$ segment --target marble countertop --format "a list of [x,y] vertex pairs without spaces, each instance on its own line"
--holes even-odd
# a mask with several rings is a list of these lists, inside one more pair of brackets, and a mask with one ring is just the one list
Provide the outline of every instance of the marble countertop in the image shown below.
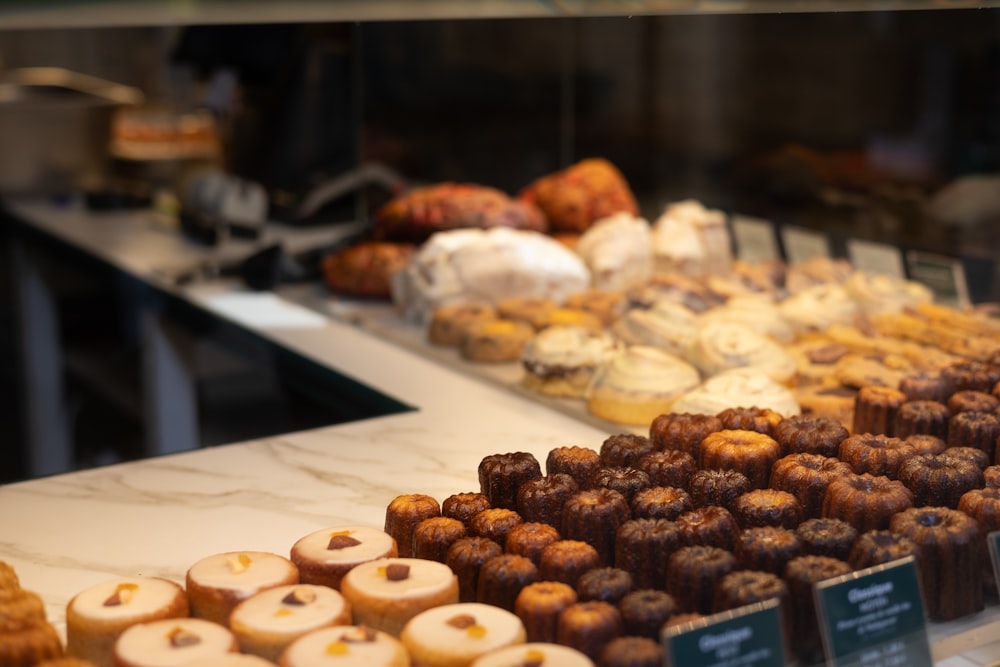
[[[414,411],[242,443],[220,446],[0,486],[0,558],[16,568],[23,587],[41,594],[53,624],[64,633],[66,603],[78,591],[109,578],[140,575],[162,576],[182,583],[188,567],[203,556],[231,550],[265,550],[286,555],[297,538],[322,528],[348,524],[383,525],[385,507],[399,493],[424,492],[441,500],[454,493],[478,489],[477,468],[482,457],[497,452],[528,451],[543,461],[550,448],[565,445],[599,446],[609,431],[425,358],[349,324],[325,317],[293,325],[241,322],[260,335],[415,407]],[[50,215],[42,209],[23,206],[19,212],[45,233],[74,244],[134,274],[155,279],[149,268],[176,254],[176,243],[167,237],[150,244],[136,243],[132,219],[98,225],[73,211]],[[936,663],[956,667],[988,664],[1000,660],[1000,613],[995,606],[973,618],[931,629]],[[218,289],[196,289],[183,296],[202,304],[219,293]]]

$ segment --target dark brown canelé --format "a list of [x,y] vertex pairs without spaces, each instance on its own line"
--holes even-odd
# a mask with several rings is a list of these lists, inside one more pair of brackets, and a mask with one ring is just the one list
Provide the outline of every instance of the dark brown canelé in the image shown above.
[[740,530],[738,523],[729,511],[716,505],[697,508],[678,517],[676,523],[681,531],[685,544],[714,546],[732,551],[735,547],[736,540]]
[[517,494],[517,511],[526,522],[539,522],[549,524],[557,528],[561,526],[562,508],[566,500],[581,489],[578,483],[571,475],[564,473],[552,473],[546,476],[526,481],[520,487]]
[[1000,366],[988,362],[973,360],[969,360],[948,366],[941,370],[941,375],[949,381],[955,392],[966,390],[989,392],[1000,379]]
[[681,488],[672,487],[654,486],[638,492],[632,500],[630,506],[632,518],[658,518],[672,520],[694,508],[689,492]]
[[581,575],[589,570],[601,566],[600,557],[596,549],[586,542],[575,540],[559,540],[548,545],[543,549],[539,561],[539,572],[541,580],[562,582],[574,587]]
[[942,455],[963,460],[973,464],[982,470],[985,470],[991,464],[991,460],[988,454],[982,450],[975,447],[967,446],[952,446],[946,448]]
[[478,469],[478,476],[482,493],[489,499],[492,508],[517,509],[517,491],[522,483],[542,476],[540,465],[535,456],[527,452],[489,454],[481,460]]
[[916,455],[925,454],[941,454],[948,447],[944,439],[930,434],[914,434],[904,438],[908,443],[914,446]]
[[817,583],[853,572],[851,566],[845,561],[824,556],[806,555],[791,560],[786,567],[783,577],[789,589],[789,601],[792,607],[790,615],[792,626],[792,635],[795,639],[791,644],[795,653],[801,664],[820,664],[823,659],[823,650],[813,592],[814,587]]
[[990,488],[1000,488],[1000,465],[993,464],[984,469],[984,479],[986,487]]
[[541,642],[554,643],[557,638],[557,620],[562,611],[579,600],[574,588],[562,582],[546,581],[539,581],[527,585],[520,592],[515,600],[514,612],[521,620],[525,627],[527,642]]
[[916,558],[920,548],[909,538],[900,534],[895,534],[884,528],[884,530],[873,530],[861,533],[856,540],[849,555],[848,561],[854,570],[860,570],[880,565],[911,556]]
[[952,415],[964,412],[982,412],[995,413],[1000,406],[1000,399],[987,392],[970,390],[956,392],[948,397],[945,403]]
[[943,403],[954,390],[950,382],[939,373],[929,372],[917,372],[903,377],[900,381],[899,388],[907,397],[907,401],[929,400]]
[[772,465],[780,458],[780,447],[776,441],[768,435],[754,431],[740,430],[723,430],[708,435],[701,443],[699,465],[703,469],[717,468],[735,470],[745,474],[754,488],[765,488],[768,482]]
[[485,495],[479,492],[461,492],[447,497],[441,504],[441,514],[446,517],[453,518],[463,522],[468,528],[468,523],[471,518],[483,510],[490,508],[489,500]]
[[622,433],[611,435],[603,441],[599,451],[602,467],[606,468],[621,467],[635,467],[641,457],[646,454],[654,451],[654,445],[648,437],[636,434]]
[[661,589],[665,588],[667,559],[675,551],[683,545],[681,531],[673,521],[662,519],[632,519],[623,523],[617,530],[614,562],[616,567],[628,571],[632,576],[636,589]]
[[763,526],[743,530],[737,539],[735,553],[739,569],[766,571],[780,576],[784,571],[786,565],[790,560],[804,554],[803,545],[794,530],[772,526]]
[[668,560],[666,591],[672,595],[681,610],[706,615],[712,613],[715,585],[724,576],[737,569],[736,556],[729,550],[708,546],[689,546],[676,550]]
[[[1000,488],[991,487],[968,491],[960,498],[957,509],[974,519],[979,525],[981,534],[985,536],[992,532],[1000,530]],[[992,566],[989,557],[984,561],[983,580],[985,589],[995,593],[997,587]]]
[[839,421],[826,417],[818,417],[803,415],[797,415],[786,418],[775,427],[773,436],[778,442],[784,454],[806,453],[830,457],[837,457],[840,443],[851,434]]
[[749,478],[739,471],[724,469],[703,469],[695,472],[689,479],[687,489],[694,507],[704,507],[714,505],[729,508],[736,498],[754,488]]
[[960,511],[942,507],[920,507],[902,511],[893,517],[889,527],[890,531],[907,537],[918,546],[917,560],[928,617],[934,620],[946,621],[976,613],[984,608],[983,586],[969,584],[980,580],[985,557],[985,545],[976,520]]
[[926,434],[935,436],[945,439],[947,435],[947,426],[950,412],[944,403],[926,400],[907,401],[897,412],[894,432],[898,438],[906,438],[911,435],[920,434]]
[[731,512],[742,529],[764,526],[776,526],[792,529],[800,523],[803,517],[803,512],[801,504],[795,495],[785,491],[769,488],[765,489],[755,489],[739,497],[734,501]]
[[852,525],[861,533],[871,530],[888,528],[890,518],[897,513],[913,506],[913,493],[901,482],[882,476],[874,476],[866,473],[859,475],[853,475],[833,480],[828,487],[821,512],[822,516],[840,519]]
[[595,488],[581,491],[569,498],[563,506],[562,524],[560,532],[564,539],[584,541],[592,545],[598,552],[601,565],[613,565],[615,538],[618,527],[631,517],[630,510],[626,498],[619,492],[606,488]]
[[512,554],[502,554],[493,557],[483,563],[479,573],[476,598],[478,602],[493,605],[514,613],[516,598],[523,588],[539,580],[539,569],[529,558]]
[[854,472],[859,474],[866,473],[877,476],[885,476],[895,480],[900,463],[916,454],[913,446],[902,439],[881,434],[862,433],[851,435],[841,443],[839,458],[850,466]]
[[622,616],[625,634],[629,636],[637,636],[658,639],[662,626],[677,609],[676,603],[672,596],[662,590],[640,589],[627,594],[620,602],[618,606]]
[[630,467],[610,467],[599,470],[595,479],[595,488],[607,488],[619,492],[629,504],[637,492],[652,486],[648,474],[636,468]]
[[778,599],[787,608],[789,594],[787,585],[778,575],[768,572],[749,570],[736,570],[720,578],[716,586],[713,607],[714,612],[726,611],[747,605],[772,599]]
[[568,607],[560,614],[557,624],[557,642],[582,652],[594,661],[598,660],[600,654],[606,644],[623,634],[623,623],[620,612],[616,606],[600,601],[594,601],[578,602]]
[[839,519],[819,517],[803,521],[795,530],[797,535],[802,542],[804,551],[808,555],[825,556],[841,560],[848,560],[854,544],[858,536],[858,531],[851,525],[845,521]]
[[753,407],[733,407],[725,409],[717,415],[722,423],[722,430],[745,430],[758,432],[773,437],[775,429],[783,419],[781,414],[771,409],[752,406]]
[[1000,435],[1000,416],[991,412],[958,412],[949,419],[948,432],[945,442],[950,446],[966,446],[978,448],[986,453],[990,464],[995,460],[996,443]]
[[662,663],[662,648],[658,640],[639,636],[623,636],[611,640],[602,650],[597,663],[600,667],[660,667]]
[[855,398],[854,412],[852,430],[853,434],[875,434],[894,435],[895,421],[895,416],[898,410],[907,400],[906,394],[890,387],[872,385],[860,388]]
[[670,449],[683,451],[691,455],[695,461],[699,460],[700,445],[703,439],[711,433],[722,430],[722,422],[717,416],[692,413],[667,413],[656,417],[651,423],[649,436],[656,450]]
[[576,588],[580,601],[598,600],[617,605],[623,597],[634,589],[632,575],[624,569],[613,567],[596,567],[582,574],[577,581]]
[[851,466],[837,458],[803,452],[790,454],[777,461],[772,468],[769,486],[773,489],[789,492],[797,498],[801,506],[803,518],[812,518],[820,516],[823,498],[831,480],[853,473]]
[[475,602],[478,589],[479,572],[483,564],[490,559],[503,553],[502,547],[491,539],[480,537],[466,537],[458,540],[450,547],[446,557],[445,563],[456,575],[459,585],[459,596],[460,602]]
[[602,467],[599,453],[594,449],[578,446],[566,446],[555,448],[549,451],[546,461],[546,473],[550,476],[556,473],[566,473],[575,479],[581,490],[594,487],[594,478],[598,470]]
[[541,553],[545,546],[562,538],[555,527],[545,523],[537,522],[523,522],[512,527],[507,534],[504,549],[505,553],[511,553],[529,558],[537,565],[540,560]]
[[683,488],[697,469],[696,462],[690,454],[679,450],[663,450],[649,453],[640,458],[635,467],[649,475],[650,486],[676,487]]
[[506,542],[507,535],[513,527],[523,522],[523,518],[514,510],[495,507],[483,511],[474,516],[469,523],[469,532],[473,535],[487,538],[496,542],[503,548]]
[[441,563],[445,562],[448,550],[455,541],[467,536],[466,526],[459,520],[443,516],[427,518],[417,524],[413,532],[413,540],[412,551],[413,557],[436,561]]
[[440,516],[441,512],[439,502],[434,498],[425,494],[414,493],[397,496],[390,502],[386,509],[384,531],[396,540],[399,557],[412,557],[413,532],[417,524],[425,519]]
[[975,464],[964,459],[946,454],[934,455],[929,454],[915,456],[903,463],[900,468],[898,478],[913,494],[914,506],[945,506],[953,509],[957,508],[959,500],[966,491],[983,487],[984,479],[982,470]]

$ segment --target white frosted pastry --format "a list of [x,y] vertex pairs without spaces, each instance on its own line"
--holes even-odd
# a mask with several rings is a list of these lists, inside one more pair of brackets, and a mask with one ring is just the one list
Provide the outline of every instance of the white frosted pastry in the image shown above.
[[255,655],[240,653],[227,653],[221,656],[214,656],[202,659],[196,660],[190,663],[185,663],[182,667],[275,667],[276,663]]
[[822,256],[816,256],[809,259],[794,263],[788,266],[785,276],[785,288],[789,294],[796,294],[817,285],[828,284],[841,284],[846,281],[854,270],[849,261],[842,258],[833,258]]
[[251,596],[236,606],[230,616],[229,627],[236,634],[242,651],[276,661],[285,647],[298,637],[310,631],[329,626],[351,624],[352,620],[350,605],[338,591],[322,585],[296,584],[266,590]]
[[240,551],[214,554],[201,559],[192,565],[186,573],[186,586],[192,615],[226,625],[231,611],[241,601],[262,590],[299,582],[298,568],[289,559],[274,553],[257,551]]
[[400,639],[409,652],[413,665],[423,667],[465,667],[478,657],[495,650],[524,643],[526,635],[525,627],[518,616],[500,607],[478,603],[458,603],[434,608],[420,613],[408,622],[402,632]]
[[652,232],[648,221],[626,212],[621,212],[599,220],[580,236],[575,251],[580,255],[591,272],[593,288],[609,290],[625,290],[648,281],[653,272]]
[[308,633],[293,641],[283,653],[279,661],[280,667],[408,667],[411,663],[406,649],[398,639],[386,633],[367,627],[354,625],[326,628]]
[[113,644],[124,630],[137,623],[168,618],[188,617],[188,600],[183,588],[172,581],[153,577],[137,577],[111,580],[94,585],[76,594],[67,605],[66,614],[67,654],[90,661],[99,666],[111,665]]
[[470,667],[524,667],[528,665],[540,667],[595,667],[593,661],[585,654],[573,648],[554,643],[534,642],[500,649],[479,657],[472,663]]
[[855,300],[862,311],[869,314],[888,312],[897,313],[919,304],[932,302],[934,297],[932,290],[920,283],[884,274],[875,274],[858,270],[853,272],[844,285],[849,295]]
[[161,620],[134,625],[125,630],[114,645],[113,664],[117,667],[173,667],[240,650],[235,635],[223,625],[202,619],[191,618]]
[[435,308],[448,303],[475,302],[496,303],[508,297],[547,297],[561,303],[569,294],[588,288],[591,282],[591,273],[580,256],[553,238],[540,233],[500,228],[486,230],[466,229],[435,233],[416,253],[405,268],[393,275],[391,297],[407,318],[426,324]]
[[388,558],[363,563],[350,570],[341,582],[341,592],[351,605],[355,623],[384,631],[397,637],[406,623],[412,617],[428,608],[458,602],[459,589],[457,577],[447,565],[435,561],[413,558]]
[[772,380],[764,374],[754,369],[736,369],[718,374],[708,379],[699,386],[677,398],[672,405],[672,411],[679,413],[687,412],[692,413],[714,415],[728,408],[747,407],[769,408],[785,417],[800,414],[800,408],[793,393],[785,386]]
[[768,336],[757,332],[743,324],[728,322],[712,322],[700,328],[694,340],[687,350],[685,357],[706,376],[737,368],[753,368],[777,382],[786,383],[794,378],[796,371],[796,363],[793,357],[780,345]]
[[621,343],[608,333],[577,326],[551,326],[537,333],[521,352],[521,364],[525,371],[523,384],[530,389],[551,395],[573,397],[583,396],[597,368],[622,349]]
[[339,590],[341,579],[349,570],[358,564],[380,558],[395,557],[397,553],[397,545],[394,539],[383,530],[366,526],[339,526],[316,531],[297,540],[290,551],[291,561],[298,567],[301,583],[320,584]]
[[653,248],[656,271],[684,273],[688,275],[723,274],[728,272],[732,261],[731,242],[724,212],[707,208],[695,200],[685,200],[668,205],[653,226]]
[[613,325],[612,332],[628,344],[652,346],[674,354],[681,354],[693,343],[698,331],[696,314],[689,308],[673,300],[660,299],[649,309],[635,308],[631,309]]
[[795,330],[784,318],[771,295],[735,296],[719,306],[698,315],[698,323],[702,326],[712,323],[723,322],[740,324],[768,336],[777,342],[784,344],[792,342],[795,337]]
[[645,346],[630,346],[617,354],[597,371],[586,396],[588,410],[596,416],[619,423],[648,426],[656,416],[670,411],[671,404],[680,395],[696,386],[701,378],[696,368],[677,356],[656,348]]
[[785,320],[793,326],[798,334],[820,332],[835,324],[851,324],[859,310],[856,302],[841,284],[830,283],[817,285],[805,289],[796,294],[789,296],[778,304],[778,308]]

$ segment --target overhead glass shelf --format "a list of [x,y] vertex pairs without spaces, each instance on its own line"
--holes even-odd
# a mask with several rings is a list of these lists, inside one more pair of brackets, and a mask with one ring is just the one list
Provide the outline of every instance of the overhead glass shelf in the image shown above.
[[555,17],[621,16],[684,14],[759,13],[796,13],[949,9],[970,9],[1000,7],[1000,0],[6,0],[0,3],[0,30],[43,28],[153,26],[208,24],[365,21]]

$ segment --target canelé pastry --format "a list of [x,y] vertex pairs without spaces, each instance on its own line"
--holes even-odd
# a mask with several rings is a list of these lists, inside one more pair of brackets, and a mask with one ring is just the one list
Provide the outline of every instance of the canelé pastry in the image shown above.
[[799,524],[803,516],[802,506],[797,497],[790,492],[768,488],[766,489],[755,489],[740,496],[732,503],[731,512],[739,525],[743,528],[766,526],[774,526],[786,528],[794,528]]
[[739,430],[723,430],[708,435],[701,444],[699,466],[704,469],[715,468],[734,470],[741,472],[749,479],[753,488],[765,488],[768,483],[772,466],[780,457],[780,447],[774,439],[767,435],[753,431]]
[[930,619],[942,621],[955,619],[981,611],[984,607],[983,588],[979,585],[969,585],[981,577],[985,549],[978,523],[963,512],[943,507],[922,507],[905,510],[892,517],[889,527],[890,531],[907,537],[918,546],[917,562],[927,614]]
[[525,347],[536,333],[531,326],[524,322],[506,319],[496,319],[494,320],[478,320],[469,323],[459,348],[462,357],[470,361],[495,363],[504,362],[515,362],[519,360]]
[[959,500],[965,492],[984,487],[984,478],[981,468],[969,461],[945,454],[937,455],[917,455],[903,462],[899,470],[898,479],[912,492],[915,506],[942,506],[957,509]]
[[333,292],[369,298],[386,299],[391,298],[391,282],[393,274],[404,267],[412,256],[415,249],[412,244],[375,241],[364,241],[325,256],[320,264],[325,284]]
[[520,590],[514,604],[514,612],[521,620],[525,627],[527,642],[556,642],[558,616],[564,609],[577,602],[578,596],[573,587],[561,582],[547,581],[540,581],[529,584]]
[[576,591],[581,601],[598,600],[617,605],[625,595],[632,591],[634,587],[632,575],[624,569],[612,567],[598,567],[590,570],[581,575],[576,584]]
[[854,526],[859,533],[888,528],[890,518],[895,514],[913,506],[913,494],[902,482],[882,476],[875,476],[866,473],[859,475],[852,475],[832,480],[824,497],[821,516],[840,519]]
[[623,495],[629,504],[637,493],[651,486],[649,475],[643,471],[632,467],[611,467],[599,469],[595,480],[595,488],[605,488],[614,490]]
[[657,416],[650,424],[649,436],[656,450],[678,450],[688,453],[696,462],[699,458],[701,441],[709,434],[723,429],[721,421],[715,414],[687,413],[670,412]]
[[477,601],[499,607],[514,612],[514,603],[522,588],[539,580],[539,569],[531,559],[513,554],[505,553],[487,560],[480,569],[477,587]]
[[111,664],[113,644],[124,630],[137,623],[170,618],[188,617],[189,613],[189,603],[184,588],[170,580],[154,577],[141,577],[111,580],[93,585],[76,594],[69,602],[66,609],[66,651],[69,655],[90,661],[102,667]]
[[1000,465],[992,465],[984,469],[984,477],[986,488],[1000,488]]
[[476,600],[479,573],[482,566],[487,560],[503,553],[503,548],[493,540],[481,537],[468,537],[457,540],[449,549],[445,563],[455,574],[458,580],[459,588],[459,600],[464,602]]
[[986,453],[988,460],[992,463],[995,459],[996,444],[1000,434],[1000,416],[994,413],[976,412],[961,412],[952,416],[949,420],[946,442],[949,446],[965,446],[977,448]]
[[319,628],[350,624],[352,618],[350,606],[340,593],[326,586],[303,584],[295,584],[265,590],[245,599],[235,607],[229,619],[229,627],[237,637],[242,652],[252,654],[277,662],[285,648],[301,635]]
[[674,487],[656,486],[641,490],[633,498],[630,504],[632,518],[659,519],[673,520],[684,513],[692,510],[694,506],[689,493],[681,488]]
[[488,538],[498,543],[503,548],[505,544],[508,532],[515,526],[523,522],[523,518],[514,510],[495,507],[483,511],[473,517],[469,524],[469,532],[473,535]]
[[827,488],[832,480],[853,473],[851,467],[837,458],[802,452],[787,455],[776,462],[772,468],[769,483],[770,488],[793,494],[799,500],[803,519],[820,516],[823,499]]
[[803,545],[803,550],[806,555],[825,556],[841,560],[848,560],[859,532],[850,524],[843,520],[826,517],[820,517],[805,520],[796,527],[795,531]]
[[341,592],[350,604],[355,623],[386,632],[394,636],[398,636],[406,622],[421,611],[433,607],[458,602],[459,596],[458,578],[448,565],[429,560],[410,558],[386,558],[360,564],[347,573],[341,583]]
[[992,461],[988,454],[981,449],[970,446],[948,446],[941,454],[972,463],[981,470],[985,470],[989,466]]
[[478,467],[478,477],[482,493],[488,498],[492,507],[516,510],[518,489],[522,483],[542,476],[539,461],[530,453],[524,451],[489,455],[481,460]]
[[508,533],[504,548],[506,553],[527,557],[537,565],[540,561],[541,553],[546,546],[560,539],[560,535],[557,529],[550,524],[538,522],[523,522],[512,527]]
[[907,442],[914,446],[917,455],[922,454],[942,454],[947,447],[945,440],[936,436],[925,434],[914,434],[905,438]]
[[17,588],[0,589],[0,623],[33,620],[46,621],[47,617],[44,603],[37,593],[21,588],[18,584]]
[[705,506],[697,508],[678,517],[676,522],[682,533],[685,543],[689,545],[699,545],[714,546],[732,551],[733,550],[740,531],[738,524],[730,512],[721,506]]
[[550,476],[557,473],[566,473],[575,479],[581,489],[593,488],[597,471],[602,467],[599,452],[590,448],[578,446],[565,446],[553,448],[549,451],[546,458],[546,473]]
[[596,221],[620,212],[638,215],[638,205],[624,176],[611,162],[602,158],[589,158],[580,161],[562,170],[545,175],[528,184],[518,195],[519,200],[535,205],[543,212],[551,230],[555,232],[583,232],[590,228]]
[[856,570],[864,569],[887,563],[910,556],[917,557],[919,550],[918,545],[909,538],[901,534],[892,533],[888,529],[867,531],[860,534],[854,544],[848,559],[849,564]]
[[737,569],[736,557],[731,551],[717,547],[705,546],[688,546],[678,549],[669,557],[667,570],[666,591],[673,596],[680,610],[707,615],[712,613],[715,585],[724,576]]
[[677,355],[682,355],[695,340],[698,330],[696,314],[685,305],[668,299],[661,299],[648,308],[631,308],[612,326],[611,331],[619,339],[630,345],[646,345]]
[[3,561],[0,561],[0,591],[7,590],[17,590],[21,588],[19,578],[14,567]]
[[483,510],[490,508],[489,499],[483,494],[479,492],[460,492],[447,497],[441,504],[441,514],[446,517],[457,519],[467,526],[471,518]]
[[766,571],[781,576],[788,562],[804,553],[803,545],[794,530],[773,526],[764,526],[744,529],[737,539],[734,553],[740,569]]
[[414,530],[412,552],[413,557],[444,562],[449,548],[457,540],[468,535],[468,531],[465,525],[457,519],[441,516],[426,519],[417,524]]
[[841,425],[846,429],[850,429],[853,425],[854,402],[857,393],[856,389],[844,386],[833,380],[825,384],[807,385],[801,385],[795,388],[793,395],[801,410],[802,416],[831,420]]
[[982,391],[968,390],[954,392],[944,401],[952,415],[962,412],[982,412],[995,413],[1000,406],[1000,399],[993,395]]
[[560,614],[557,624],[557,643],[569,646],[596,660],[607,643],[623,634],[623,623],[620,612],[616,606],[600,601],[593,600],[584,602],[578,602],[568,607]]
[[795,654],[802,664],[820,664],[823,659],[823,650],[813,592],[815,585],[820,582],[850,573],[853,568],[845,561],[825,556],[805,555],[789,561],[783,574],[789,593],[791,628],[794,641],[790,643]]
[[469,326],[475,322],[496,320],[498,316],[496,309],[489,304],[471,303],[445,304],[434,309],[428,328],[428,339],[431,344],[442,346],[457,347],[462,344]]
[[642,456],[634,466],[648,475],[651,486],[674,487],[683,488],[697,468],[695,460],[690,454],[679,450],[663,450],[651,452]]
[[524,644],[496,650],[477,658],[469,667],[517,667],[523,665],[550,665],[562,667],[595,667],[594,662],[584,654],[572,648],[549,642],[529,642]]
[[944,403],[954,391],[954,387],[938,372],[925,372],[909,373],[901,379],[898,387],[907,397],[907,401],[927,400]]
[[[969,490],[960,498],[957,509],[975,520],[979,525],[981,534],[988,535],[992,532],[1000,530],[1000,489],[993,487]],[[990,558],[986,558],[984,563],[983,580],[987,591],[996,592],[996,583]]]
[[379,558],[398,556],[397,541],[384,531],[366,526],[342,526],[316,531],[297,540],[291,548],[290,559],[299,568],[299,579],[300,583],[324,585],[338,590],[341,579],[350,569],[360,563]]
[[[48,659],[44,659],[40,662],[34,663],[34,667],[96,667],[92,662],[75,657],[62,655],[62,656]],[[273,663],[264,660],[255,656],[242,656],[242,654],[233,654],[239,657],[246,657],[248,661],[245,663],[245,667],[273,667]],[[233,663],[232,667],[239,667],[241,666]],[[230,667],[227,663],[224,667]]]
[[592,414],[616,423],[647,426],[656,416],[669,411],[674,400],[682,394],[696,387],[701,380],[698,370],[679,357],[650,346],[630,346],[614,356],[596,372],[587,393],[587,408]]
[[529,389],[550,395],[575,398],[583,396],[597,368],[621,349],[621,344],[609,334],[598,329],[579,326],[560,325],[547,327],[535,335],[522,349],[520,363],[525,372],[521,382]]
[[753,406],[748,407],[731,407],[720,412],[718,416],[722,423],[722,430],[744,430],[760,432],[773,437],[775,429],[785,417],[769,408],[760,408]]
[[721,612],[747,605],[772,599],[777,599],[781,601],[783,607],[787,608],[789,594],[787,585],[779,575],[768,572],[749,570],[736,570],[723,576],[716,585],[713,606],[714,612]]
[[947,437],[947,428],[950,412],[945,404],[935,401],[923,400],[905,402],[898,410],[895,419],[894,433],[900,438],[906,438],[911,435],[918,434],[926,434],[936,436],[943,439]]
[[854,472],[859,474],[866,473],[877,476],[885,476],[895,480],[900,464],[915,454],[915,448],[903,439],[882,434],[856,433],[845,439],[840,446],[839,458],[850,466]]
[[617,467],[635,467],[640,459],[645,455],[654,451],[654,445],[647,436],[627,433],[611,434],[603,441],[599,451],[602,467],[606,468]]
[[610,326],[624,313],[627,302],[624,292],[617,290],[601,289],[593,288],[567,295],[564,305],[570,308],[580,309],[598,316],[605,326]]
[[895,417],[898,410],[907,400],[907,396],[902,392],[894,388],[882,386],[864,386],[859,389],[855,399],[854,418],[852,431],[856,434],[872,433],[877,434],[894,435]]
[[180,665],[206,658],[239,651],[239,645],[236,637],[226,626],[200,618],[175,618],[151,621],[132,625],[120,635],[113,648],[113,666],[118,667],[160,667],[164,665]]
[[63,649],[60,638],[55,628],[44,618],[30,617],[12,618],[0,618],[0,664],[12,667],[33,667],[42,661],[63,657]]
[[631,636],[639,636],[658,640],[662,626],[677,609],[676,603],[671,595],[662,590],[640,589],[627,594],[619,603],[619,607],[624,625],[624,634]]
[[688,481],[687,487],[694,507],[720,506],[728,509],[738,496],[752,490],[753,486],[749,478],[740,471],[729,469],[702,469],[696,471]]
[[400,639],[410,654],[413,665],[432,667],[462,667],[468,665],[478,657],[498,649],[525,643],[525,629],[519,618],[512,612],[489,605],[476,603],[456,603],[423,611],[408,622],[401,635]]
[[617,532],[615,548],[615,567],[629,571],[637,589],[663,589],[665,585],[667,557],[683,545],[681,531],[674,522],[666,519],[632,519],[621,524]]
[[[975,360],[969,360],[949,365],[942,369],[941,374],[950,381],[955,391],[971,390],[985,392],[990,392],[997,382],[1000,382],[1000,366],[985,361]],[[995,339],[992,344],[996,347],[997,343]]]
[[526,323],[536,330],[542,329],[548,321],[549,313],[559,306],[553,299],[546,297],[509,297],[498,301],[496,306],[499,317]]
[[384,632],[360,625],[346,625],[321,629],[306,634],[293,641],[281,656],[279,667],[409,667],[411,663],[407,649],[398,639]]
[[597,661],[601,667],[657,667],[662,664],[662,648],[657,640],[648,637],[634,636],[623,636],[612,640],[606,644]]
[[260,591],[279,586],[299,583],[299,572],[297,566],[288,558],[268,552],[246,551],[215,554],[198,560],[186,572],[186,589],[192,616],[205,619],[226,625],[232,609],[241,601]]
[[627,499],[620,492],[607,488],[596,488],[581,491],[569,498],[563,506],[562,523],[560,533],[565,540],[577,540],[586,542],[596,549],[600,557],[600,565],[613,565],[616,534],[619,526],[631,517]]
[[396,496],[387,507],[385,516],[384,531],[396,541],[399,557],[408,557],[412,556],[413,531],[418,523],[427,518],[440,516],[441,512],[440,505],[436,499],[426,494],[413,493]]
[[582,574],[601,565],[599,553],[592,545],[582,541],[565,539],[551,543],[542,550],[538,565],[540,581],[557,581],[574,587]]

